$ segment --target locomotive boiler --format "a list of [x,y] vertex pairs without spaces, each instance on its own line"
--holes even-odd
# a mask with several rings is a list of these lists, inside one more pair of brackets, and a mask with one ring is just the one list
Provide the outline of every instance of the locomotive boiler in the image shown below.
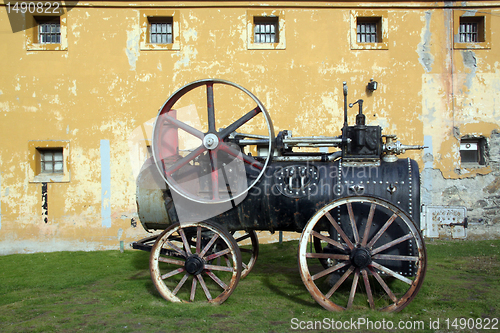
[[[341,133],[335,136],[294,137],[291,131],[282,130],[276,136],[271,119],[263,104],[249,90],[230,82],[217,79],[205,79],[190,83],[176,91],[159,110],[152,135],[152,157],[146,161],[137,179],[137,204],[140,221],[146,230],[160,232],[132,244],[134,248],[151,251],[150,268],[152,279],[159,293],[166,299],[173,302],[206,301],[219,304],[228,298],[240,280],[250,272],[258,257],[258,241],[256,231],[291,231],[301,233],[298,248],[299,273],[306,287],[316,301],[327,310],[338,311],[355,307],[364,307],[386,311],[400,311],[415,297],[424,279],[427,261],[423,238],[420,232],[420,185],[418,165],[413,159],[397,157],[407,150],[424,148],[401,144],[394,135],[383,135],[381,127],[367,124],[362,99],[348,105],[347,83],[343,84],[344,109]],[[358,107],[354,125],[348,125],[348,108]]]

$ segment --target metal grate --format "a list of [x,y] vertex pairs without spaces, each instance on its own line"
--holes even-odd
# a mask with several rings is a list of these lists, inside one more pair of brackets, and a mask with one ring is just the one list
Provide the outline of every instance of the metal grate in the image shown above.
[[40,154],[40,164],[42,173],[63,173],[63,148],[57,148],[55,149],[38,149]]
[[173,22],[172,18],[163,18],[161,19],[155,19],[154,21],[150,21],[150,43],[157,44],[173,44]]
[[278,18],[273,18],[271,19],[256,19],[254,22],[254,43],[278,43],[278,36],[276,33],[278,30]]
[[463,21],[465,22],[460,22],[459,33],[460,42],[462,43],[477,42],[479,41],[478,34],[478,24],[477,22]]
[[375,22],[363,22],[358,21],[357,24],[357,42],[360,43],[376,43],[378,42],[377,33],[377,23]]
[[61,43],[61,39],[60,24],[59,17],[55,17],[57,18],[45,19],[47,18],[37,19],[38,25],[38,42],[41,44],[57,44]]

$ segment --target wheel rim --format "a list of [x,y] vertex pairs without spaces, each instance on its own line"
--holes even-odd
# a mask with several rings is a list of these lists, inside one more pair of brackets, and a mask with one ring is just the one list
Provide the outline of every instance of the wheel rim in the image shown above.
[[[304,229],[299,242],[299,270],[304,283],[314,299],[323,307],[332,311],[340,311],[352,308],[370,308],[382,311],[399,311],[411,302],[418,292],[425,276],[426,264],[426,255],[424,242],[419,230],[409,216],[391,203],[375,197],[362,196],[338,199],[319,210],[309,221]],[[310,241],[314,244],[314,251],[311,250]],[[332,262],[325,266],[326,259]]]
[[[193,82],[179,89],[167,100],[160,110],[154,126],[153,139],[153,154],[158,170],[171,189],[189,200],[205,203],[219,203],[233,201],[245,195],[261,178],[273,153],[274,145],[274,129],[269,115],[262,103],[251,93],[244,88],[229,81],[214,79],[206,79]],[[231,87],[244,93],[243,98],[248,105],[253,104],[251,110],[245,113],[221,129],[217,129],[218,124],[215,114],[214,93],[214,86]],[[207,114],[206,125],[192,126],[176,119],[174,107],[182,106],[182,103],[177,104],[184,96],[200,87],[206,87],[206,102]],[[248,124],[265,124],[266,129],[263,133],[261,142],[267,147],[266,158],[258,159],[242,152],[238,146],[227,142],[230,136]],[[184,143],[188,147],[185,156],[177,155],[171,151],[176,149],[163,137],[168,127],[187,133],[189,140],[194,139],[195,143]],[[189,178],[193,173],[195,162],[205,158],[209,167],[205,172]],[[237,161],[231,166],[227,166],[226,161]],[[233,185],[234,179],[241,180]],[[203,179],[203,184],[199,184],[199,179]],[[192,177],[198,178],[198,182],[194,181]],[[204,182],[210,183],[204,188]],[[234,175],[235,168],[239,174]]]
[[214,304],[220,304],[226,300],[234,290],[239,281],[241,274],[241,255],[237,243],[231,235],[216,225],[203,223],[191,223],[175,224],[168,228],[159,236],[152,249],[150,259],[150,269],[153,282],[160,295],[167,300],[175,302],[207,301]]
[[[241,279],[247,276],[253,268],[257,260],[258,255],[259,251],[259,246],[257,234],[253,229],[248,231],[244,230],[242,231],[236,231],[233,236],[238,244],[241,253],[242,259],[242,268]],[[249,242],[246,240],[250,240],[251,244],[243,245]]]

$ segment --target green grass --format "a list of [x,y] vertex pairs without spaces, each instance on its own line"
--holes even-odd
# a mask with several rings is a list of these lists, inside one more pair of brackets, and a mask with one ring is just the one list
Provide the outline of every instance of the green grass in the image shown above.
[[148,263],[149,253],[140,251],[64,252],[0,256],[0,332],[237,332],[290,332],[292,318],[302,321],[349,320],[363,317],[373,321],[423,321],[428,332],[429,319],[440,320],[441,331],[447,331],[444,320],[458,318],[500,318],[500,241],[431,241],[427,242],[428,268],[424,284],[414,301],[400,313],[384,313],[368,310],[355,310],[338,313],[327,312],[314,301],[302,283],[297,266],[297,242],[261,245],[259,258],[254,269],[247,278],[241,280],[231,297],[219,307],[205,303],[175,304],[163,300],[156,291],[149,276]]

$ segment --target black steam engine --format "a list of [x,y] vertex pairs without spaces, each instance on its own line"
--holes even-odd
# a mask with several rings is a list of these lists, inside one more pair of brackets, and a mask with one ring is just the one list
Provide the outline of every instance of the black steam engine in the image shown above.
[[[426,264],[425,246],[420,231],[420,186],[418,165],[414,160],[397,158],[407,150],[424,148],[400,144],[395,135],[382,135],[382,127],[366,125],[362,99],[347,105],[347,84],[343,85],[344,105],[344,122],[341,135],[333,136],[294,137],[289,130],[280,131],[276,137],[270,116],[260,101],[249,91],[231,82],[213,79],[205,79],[186,85],[173,94],[160,109],[152,135],[152,157],[146,161],[137,180],[137,200],[139,219],[146,230],[162,230],[160,234],[133,243],[133,247],[151,251],[150,268],[154,284],[164,298],[173,302],[202,300],[221,304],[232,292],[241,278],[247,275],[255,264],[258,254],[257,230],[301,232],[298,253],[299,272],[306,287],[317,302],[326,309],[335,311],[362,306],[385,311],[400,311],[415,297],[424,279]],[[348,107],[359,106],[354,125],[348,125]],[[219,94],[228,94],[228,101],[219,100]],[[202,112],[195,108],[202,100]]]

